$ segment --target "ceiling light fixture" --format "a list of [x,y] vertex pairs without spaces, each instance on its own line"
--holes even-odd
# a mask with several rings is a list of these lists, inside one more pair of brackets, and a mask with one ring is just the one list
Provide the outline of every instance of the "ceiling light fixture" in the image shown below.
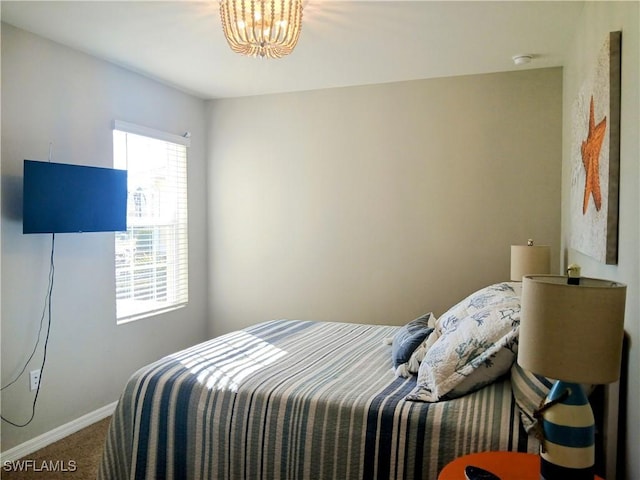
[[295,47],[300,34],[302,15],[302,0],[220,0],[220,12],[224,34],[232,50],[243,55],[271,58],[279,58],[291,53]]

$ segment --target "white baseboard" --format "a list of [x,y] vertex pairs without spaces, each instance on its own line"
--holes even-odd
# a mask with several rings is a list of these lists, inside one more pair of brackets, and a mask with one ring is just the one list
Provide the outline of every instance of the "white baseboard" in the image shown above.
[[43,434],[38,436],[4,452],[0,453],[0,460],[1,464],[17,460],[51,444],[113,414],[113,413],[118,402],[114,402]]

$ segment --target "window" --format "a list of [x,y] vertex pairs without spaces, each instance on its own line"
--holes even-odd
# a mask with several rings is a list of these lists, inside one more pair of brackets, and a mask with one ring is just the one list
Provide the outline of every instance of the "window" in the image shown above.
[[187,158],[189,139],[130,124],[116,121],[114,128],[114,167],[128,170],[127,232],[116,232],[115,241],[116,309],[119,324],[184,306],[188,301]]

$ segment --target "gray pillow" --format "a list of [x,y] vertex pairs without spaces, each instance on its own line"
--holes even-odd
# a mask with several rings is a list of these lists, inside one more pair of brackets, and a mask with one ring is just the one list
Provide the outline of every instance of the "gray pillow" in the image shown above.
[[434,329],[429,326],[429,320],[433,313],[429,312],[413,320],[400,328],[393,339],[392,346],[392,358],[394,369],[399,366],[408,362],[411,356],[416,349]]

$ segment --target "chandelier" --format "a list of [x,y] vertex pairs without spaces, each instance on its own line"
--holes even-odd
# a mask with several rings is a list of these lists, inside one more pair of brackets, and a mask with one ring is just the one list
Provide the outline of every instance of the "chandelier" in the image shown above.
[[302,0],[220,0],[220,12],[224,34],[232,50],[243,55],[273,58],[279,58],[291,53],[296,45],[301,30],[302,10]]

